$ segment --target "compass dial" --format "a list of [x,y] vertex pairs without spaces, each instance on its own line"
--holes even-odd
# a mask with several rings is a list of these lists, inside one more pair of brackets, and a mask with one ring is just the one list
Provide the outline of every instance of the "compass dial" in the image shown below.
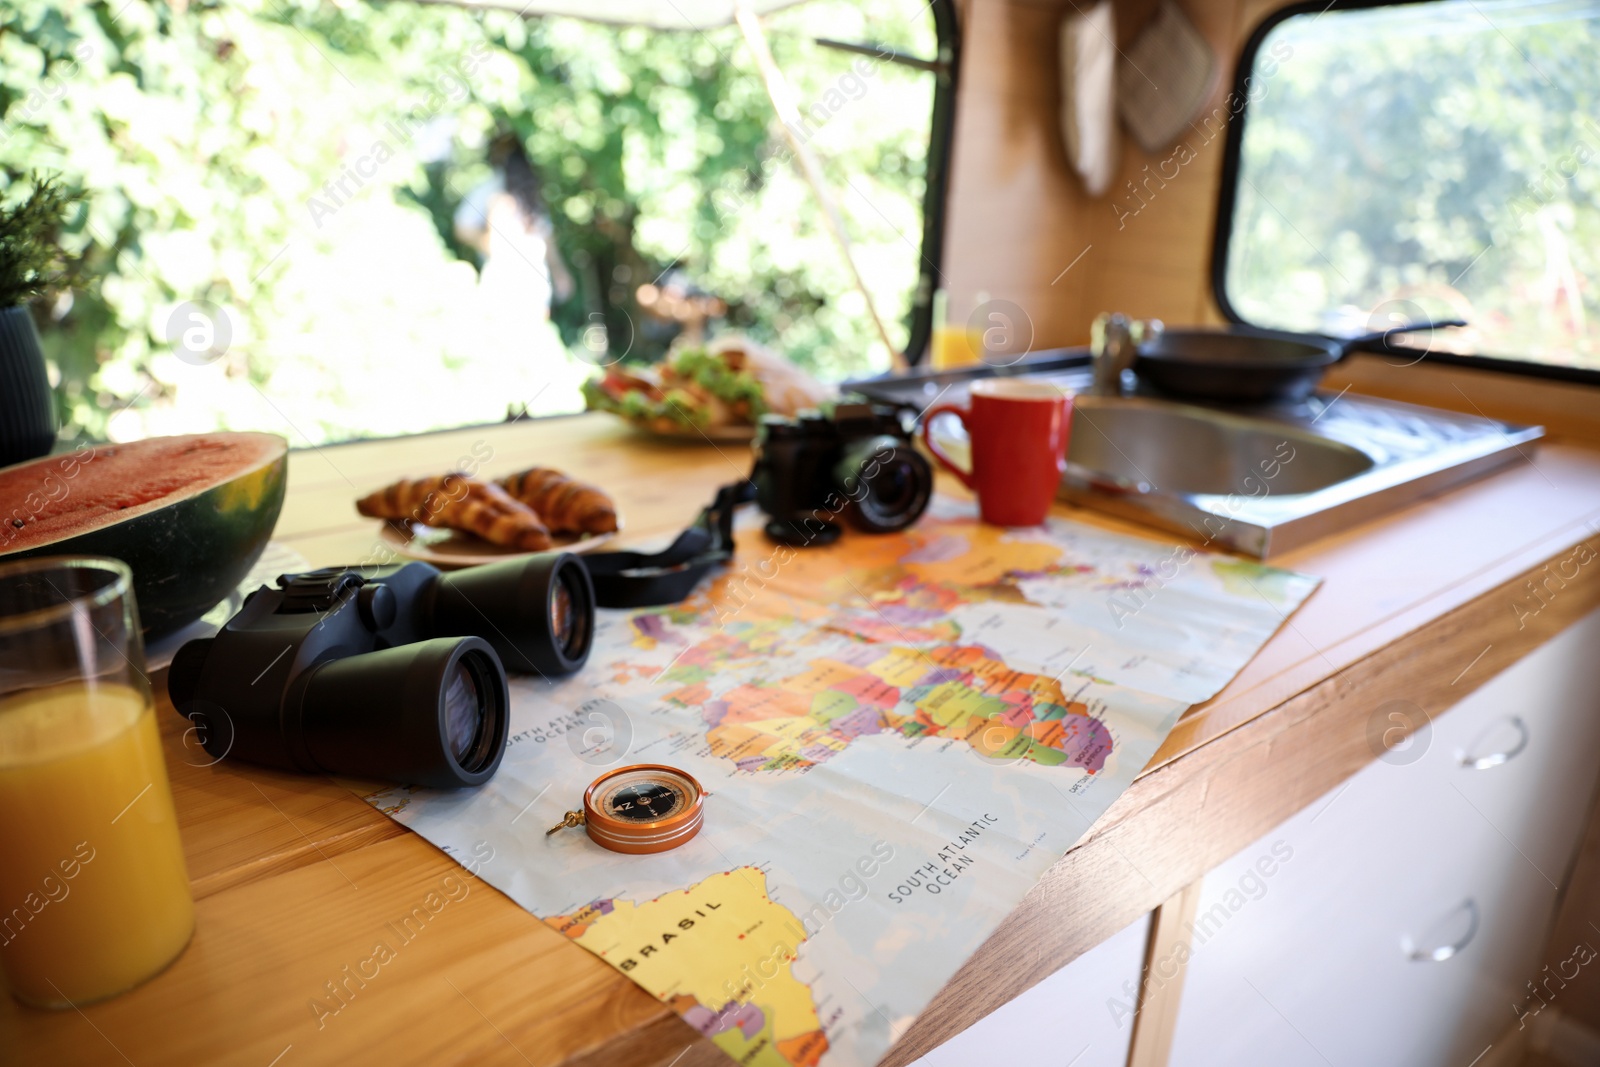
[[704,792],[695,778],[674,768],[658,765],[636,765],[609,772],[590,785],[584,796],[584,824],[591,839],[610,850],[633,853],[649,853],[669,850],[695,837],[702,825]]
[[613,818],[629,822],[653,822],[668,818],[686,809],[693,799],[695,792],[689,782],[655,773],[641,771],[619,777],[607,783],[597,798],[597,805],[603,813]]

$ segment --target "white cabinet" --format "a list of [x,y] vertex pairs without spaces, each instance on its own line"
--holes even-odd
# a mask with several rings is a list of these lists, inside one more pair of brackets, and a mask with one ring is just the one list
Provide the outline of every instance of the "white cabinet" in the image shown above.
[[[1557,897],[1583,828],[1600,770],[1600,612],[1571,627],[1433,720],[1428,737],[1373,764],[1205,877],[1171,1057],[1173,1067],[1271,1064],[1275,1067],[1466,1067],[1511,1024],[1538,969]],[[1399,702],[1377,716],[1406,712]]]
[[993,1064],[1017,1067],[1125,1067],[1132,1033],[1134,998],[1127,992],[1138,988],[1150,918],[1145,916],[917,1061],[912,1067],[970,1067]]

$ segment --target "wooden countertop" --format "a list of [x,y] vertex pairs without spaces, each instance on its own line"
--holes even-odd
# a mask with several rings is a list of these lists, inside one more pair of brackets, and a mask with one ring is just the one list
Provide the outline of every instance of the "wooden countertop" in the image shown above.
[[[79,1011],[37,1013],[0,997],[0,1062],[233,1063],[275,1067],[340,1061],[688,1067],[727,1064],[725,1056],[644,991],[480,882],[364,984],[344,970],[368,958],[381,929],[459,869],[444,854],[331,781],[286,775],[210,758],[182,738],[187,724],[163,701],[160,722],[200,918],[194,942],[167,972],[126,996]],[[1046,876],[901,1039],[883,1063],[908,1063],[1157,905],[1209,868],[1370,761],[1367,716],[1386,699],[1405,698],[1437,712],[1600,603],[1600,567],[1553,588],[1536,614],[1518,613],[1533,571],[1569,556],[1581,540],[1600,547],[1600,451],[1547,442],[1529,462],[1273,561],[1322,577],[1324,585],[1223,693],[1188,713],[1132,789]],[[592,414],[299,451],[290,458],[290,493],[275,536],[319,566],[360,560],[376,545],[377,525],[354,514],[353,499],[399,476],[445,470],[476,454],[486,475],[548,463],[608,487],[624,512],[629,542],[680,530],[723,483],[748,474],[744,445],[660,442],[639,437],[608,417]],[[319,1019],[311,1001],[329,998],[328,983],[344,986],[344,1007]],[[1145,532],[1091,512],[1064,508],[1074,519],[1126,532]]]

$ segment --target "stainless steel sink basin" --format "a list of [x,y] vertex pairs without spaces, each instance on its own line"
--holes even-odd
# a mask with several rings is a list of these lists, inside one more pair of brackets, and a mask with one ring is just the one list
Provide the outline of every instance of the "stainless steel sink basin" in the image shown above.
[[1280,494],[1301,494],[1326,488],[1372,469],[1377,461],[1358,448],[1293,427],[1204,408],[1144,398],[1114,399],[1080,395],[1076,400],[1068,459],[1088,479],[1094,475],[1115,489],[1210,495],[1253,494],[1263,485]]
[[[1315,395],[1303,402],[1234,408],[1194,404],[1148,395],[1109,397],[1091,395],[1089,368],[1076,364],[1031,373],[1020,365],[1009,373],[1050,380],[1077,393],[1066,474],[1059,495],[1064,500],[1184,534],[1207,544],[1266,558],[1403,507],[1507,465],[1527,461],[1542,429],[1349,393]],[[938,399],[961,404],[968,381],[916,385],[924,394],[880,390],[883,398],[924,407]],[[952,453],[966,446],[955,420],[940,420],[933,430]]]
[[1228,411],[1151,397],[1077,396],[1062,499],[1191,535],[1199,540],[1265,558],[1389,512],[1508,464],[1526,461],[1542,429],[1347,393],[1319,394],[1302,403]]

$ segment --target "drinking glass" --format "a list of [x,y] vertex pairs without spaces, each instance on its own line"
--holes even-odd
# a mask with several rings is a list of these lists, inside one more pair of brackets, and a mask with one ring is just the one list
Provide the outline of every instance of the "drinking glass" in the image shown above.
[[194,909],[162,753],[128,566],[112,558],[41,558],[0,565],[0,969],[18,1000],[39,1007],[71,1007],[119,994],[158,973],[182,952],[194,929]]

